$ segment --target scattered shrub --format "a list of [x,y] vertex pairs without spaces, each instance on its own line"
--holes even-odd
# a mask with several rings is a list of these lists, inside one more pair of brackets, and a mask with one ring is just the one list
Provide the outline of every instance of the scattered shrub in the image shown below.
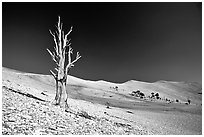
[[160,97],[158,96],[156,96],[156,99],[160,99]]
[[177,100],[176,98],[176,102],[179,102],[178,98]]
[[136,93],[140,93],[140,90],[137,90]]
[[157,93],[153,95],[157,98],[155,99],[160,99],[159,94],[160,93]]
[[145,96],[145,94],[141,92],[139,91],[141,90],[136,90],[138,91],[131,91],[133,92],[129,94],[136,97],[144,98]]
[[107,101],[105,105],[107,106],[105,107],[109,109],[110,107],[110,103],[108,102]]
[[151,94],[151,98],[154,98],[155,96],[153,92]]
[[118,91],[118,86],[115,86],[116,91]]
[[191,100],[189,99],[187,101],[189,105],[191,102]]
[[145,94],[141,92],[138,94],[143,97],[145,96]]
[[155,96],[158,97],[159,97],[159,93],[156,93]]
[[169,101],[171,100],[167,98],[164,100]]
[[137,94],[139,92],[137,91],[132,91],[132,94]]

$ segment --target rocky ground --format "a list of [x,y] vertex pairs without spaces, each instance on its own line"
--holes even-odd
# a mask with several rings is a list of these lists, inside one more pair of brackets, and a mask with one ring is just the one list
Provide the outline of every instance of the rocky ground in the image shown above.
[[48,102],[41,101],[36,98],[25,96],[27,95],[20,94],[16,91],[5,86],[3,86],[2,89],[2,134],[5,135],[66,135],[70,134],[77,135],[85,135],[89,134],[93,135],[98,134],[112,135],[116,135],[137,134],[135,135],[149,134],[148,132],[139,128],[133,126],[129,124],[123,123],[109,119],[106,117],[93,115],[93,114],[89,115],[86,111],[78,109],[77,111],[64,112],[64,110],[58,106],[55,106]]
[[[183,96],[187,94],[192,95],[192,103],[187,105],[179,101],[179,103],[171,103],[159,102],[158,99],[154,100],[145,100],[145,98],[129,95],[130,92],[125,92],[134,90],[127,87],[132,86],[134,89],[138,89],[138,85],[134,83],[126,83],[126,87],[121,85],[121,91],[115,91],[109,88],[112,84],[105,82],[94,82],[82,80],[76,78],[71,79],[67,89],[69,92],[69,96],[68,103],[70,108],[68,112],[64,112],[64,109],[51,104],[51,103],[55,96],[55,89],[54,82],[51,76],[31,74],[18,73],[6,70],[2,74],[2,135],[53,135],[64,135],[62,134],[85,135],[87,134],[92,135],[98,134],[113,135],[124,135],[128,134],[141,135],[145,134],[164,135],[202,135],[202,105],[200,104],[202,100],[202,95],[201,91],[197,92],[187,92],[174,90],[170,87],[160,90],[159,95],[161,95],[167,88],[172,95],[175,93],[177,100],[180,94]],[[142,92],[146,93],[143,88]],[[193,88],[186,88],[190,90]]]

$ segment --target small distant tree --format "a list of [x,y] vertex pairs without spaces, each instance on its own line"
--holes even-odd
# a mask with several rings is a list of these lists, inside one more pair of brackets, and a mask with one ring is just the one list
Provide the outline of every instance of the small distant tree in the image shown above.
[[141,92],[139,94],[140,98],[144,98],[145,96],[145,94]]
[[156,99],[159,99],[159,93],[156,93],[155,95]]
[[157,97],[158,96],[159,98],[159,93],[156,93],[155,96]]
[[137,90],[136,93],[139,94],[140,92],[140,90]]
[[151,98],[153,98],[155,96],[153,92],[151,94]]
[[143,97],[145,96],[145,94],[141,92],[138,94]]
[[66,34],[62,29],[62,24],[60,20],[60,15],[58,18],[58,22],[56,27],[57,29],[57,31],[53,32],[50,30],[49,29],[51,36],[52,34],[55,43],[54,52],[51,52],[48,48],[47,50],[51,56],[56,65],[55,69],[56,73],[54,73],[51,69],[50,71],[56,82],[56,93],[54,101],[54,104],[62,106],[65,106],[65,110],[69,109],[68,108],[67,100],[68,98],[68,92],[66,91],[67,79],[68,74],[70,70],[74,65],[74,64],[77,60],[81,58],[81,57],[78,51],[76,57],[73,61],[72,58],[73,50],[71,46],[70,39],[68,39],[68,37],[72,31],[72,27]]

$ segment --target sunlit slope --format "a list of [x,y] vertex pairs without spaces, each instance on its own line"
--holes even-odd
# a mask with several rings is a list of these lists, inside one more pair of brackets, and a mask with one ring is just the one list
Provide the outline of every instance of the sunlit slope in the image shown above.
[[[83,87],[84,91],[88,91],[87,92],[83,92],[83,94],[89,94],[89,97],[91,94],[102,92],[109,92],[123,94],[129,96],[129,92],[130,93],[135,90],[139,90],[145,94],[145,96],[149,96],[153,91],[154,93],[158,92],[161,98],[167,98],[175,101],[177,99],[181,102],[187,102],[187,99],[190,99],[193,104],[201,104],[202,100],[202,86],[198,83],[173,82],[169,81],[160,81],[152,83],[131,80],[127,82],[119,84],[120,83],[113,83],[101,80],[99,81],[95,81],[85,80],[72,76],[68,76],[68,86]],[[55,88],[55,82],[52,76],[48,75],[35,74],[29,73],[25,73],[18,71],[2,67],[2,78],[4,81],[8,80],[13,82],[14,83],[22,84],[22,85],[30,87],[30,86],[38,90],[43,91],[48,91],[48,93],[53,94],[54,94]]]
[[170,99],[174,101],[177,99],[182,102],[187,102],[187,99],[190,99],[192,103],[199,104],[201,104],[202,100],[202,86],[198,83],[192,83],[178,82],[164,81],[160,81],[152,83],[143,82],[131,80],[125,83],[124,83],[120,86],[122,89],[126,89],[129,92],[135,90],[139,90],[144,93],[145,93],[146,96],[151,95],[152,92],[156,93],[160,93],[159,94],[161,98],[166,98]]

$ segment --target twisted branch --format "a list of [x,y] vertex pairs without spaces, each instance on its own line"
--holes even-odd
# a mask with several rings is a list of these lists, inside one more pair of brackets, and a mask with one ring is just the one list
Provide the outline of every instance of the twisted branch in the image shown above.
[[[73,55],[73,50],[71,46],[71,39],[68,39],[68,37],[72,31],[73,27],[72,25],[70,29],[65,35],[65,33],[62,29],[63,25],[60,20],[60,16],[58,16],[58,20],[57,25],[54,26],[58,29],[57,30],[56,32],[51,32],[53,31],[49,30],[50,33],[53,37],[55,43],[55,47],[54,48],[55,52],[51,52],[48,48],[47,50],[50,55],[51,55],[52,59],[58,67],[54,69],[57,71],[57,75],[50,70],[51,74],[56,78],[59,73],[60,75],[60,70],[64,70],[65,74],[63,75],[67,75],[70,68],[74,66],[74,64],[77,60],[81,58],[81,57],[78,51],[76,57],[72,62],[71,55],[72,53]],[[68,61],[66,68],[63,67],[65,64],[66,57],[67,57]],[[65,56],[67,47],[68,49],[68,55],[69,56]]]

